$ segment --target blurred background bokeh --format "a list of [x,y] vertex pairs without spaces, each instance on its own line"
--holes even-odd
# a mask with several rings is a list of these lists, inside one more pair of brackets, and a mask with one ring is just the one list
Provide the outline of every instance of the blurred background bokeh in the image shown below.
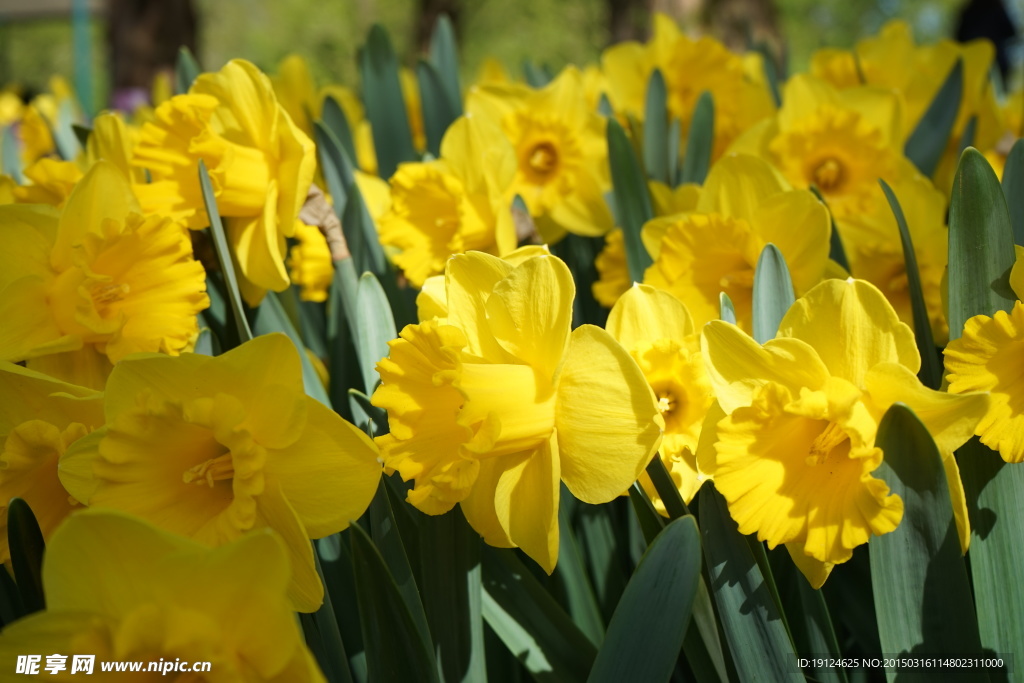
[[652,11],[666,12],[692,34],[711,33],[737,49],[756,44],[766,48],[786,71],[804,70],[814,50],[824,46],[850,48],[857,39],[877,32],[886,21],[899,17],[911,23],[919,42],[984,34],[1003,40],[1004,58],[1010,66],[1021,63],[1021,51],[1014,38],[1024,15],[1024,0],[715,0],[390,0],[0,0],[0,85],[16,83],[28,92],[44,89],[50,76],[59,73],[87,93],[79,93],[88,112],[106,107],[114,90],[138,85],[175,56],[178,43],[191,45],[204,68],[216,69],[232,57],[245,57],[270,72],[287,54],[296,53],[306,57],[318,81],[356,85],[355,53],[373,23],[385,25],[405,63],[412,65],[440,11],[453,17],[461,47],[464,77],[474,78],[485,58],[494,57],[515,74],[525,59],[557,69],[568,63],[583,64],[597,60],[602,49],[616,41],[647,38]]

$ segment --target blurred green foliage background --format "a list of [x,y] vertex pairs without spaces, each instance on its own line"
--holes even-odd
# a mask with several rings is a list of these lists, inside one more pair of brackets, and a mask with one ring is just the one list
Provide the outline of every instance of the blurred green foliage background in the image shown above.
[[[381,23],[389,30],[396,48],[409,65],[416,59],[415,36],[419,0],[195,0],[200,19],[198,56],[205,69],[216,69],[231,57],[244,57],[271,71],[285,55],[293,52],[306,56],[319,83],[336,82],[355,85],[355,52],[373,23]],[[525,58],[557,68],[569,62],[580,64],[595,61],[610,38],[607,0],[461,0],[460,37],[465,77],[474,77],[484,57],[493,56],[515,72]],[[919,41],[931,41],[951,34],[962,0],[774,0],[779,24],[786,44],[788,68],[792,71],[805,69],[812,52],[821,46],[850,47],[859,38],[874,33],[889,19],[902,18],[912,23]],[[0,1],[0,84],[15,82],[31,89],[43,89],[50,74],[73,75],[73,52],[70,21],[63,18],[4,23]],[[103,18],[92,20],[95,102],[105,102],[108,89]],[[1024,9],[1024,0],[1011,0],[1009,8],[1020,16]],[[677,5],[700,5],[699,0],[674,0]]]

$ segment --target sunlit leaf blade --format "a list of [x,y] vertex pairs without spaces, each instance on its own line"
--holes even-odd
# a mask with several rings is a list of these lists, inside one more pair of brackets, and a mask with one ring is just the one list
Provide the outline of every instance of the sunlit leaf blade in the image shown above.
[[204,162],[200,160],[198,166],[199,180],[205,207],[210,223],[209,227],[215,250],[228,291],[228,298],[240,343],[250,340],[253,336],[245,314],[245,310],[238,285],[232,252],[228,243],[217,205],[211,181]]
[[45,543],[35,516],[27,503],[22,498],[12,498],[7,507],[7,529],[8,541],[14,577],[26,615],[46,608],[42,579],[42,566],[45,547]]
[[420,516],[417,534],[420,546],[420,588],[428,622],[433,636],[435,656],[445,681],[468,681],[486,680],[486,666],[482,609],[481,537],[469,526],[460,510],[456,509],[442,516]]
[[932,177],[945,150],[959,110],[964,84],[962,59],[958,58],[952,69],[923,116],[907,140],[904,149],[906,155],[925,176]]
[[347,188],[354,183],[354,171],[353,164],[336,137],[324,122],[314,122],[314,128],[318,157],[327,191],[332,195],[334,213],[341,219],[347,202]]
[[355,340],[364,382],[368,392],[372,391],[378,379],[378,374],[375,368],[378,361],[388,355],[388,342],[397,337],[394,320],[384,291],[376,277],[371,273],[366,272],[361,276],[357,288],[356,314],[359,321],[359,332]]
[[13,126],[7,126],[3,128],[2,140],[0,140],[0,151],[2,151],[2,156],[0,156],[0,170],[3,174],[10,175],[18,185],[22,185],[26,182],[22,172],[22,166],[19,142],[14,133]]
[[[886,454],[874,476],[888,483],[891,493],[903,499],[904,518],[894,531],[870,538],[871,573],[878,627],[883,653],[955,653],[959,656],[979,655],[981,651],[977,622],[941,456],[928,430],[906,405],[896,403],[885,413],[878,430],[876,444]],[[896,677],[896,671],[886,671],[890,681]]]
[[700,526],[705,557],[711,582],[710,589],[717,604],[722,626],[740,681],[754,681],[801,680],[792,643],[767,584],[744,537],[739,534],[736,523],[730,518],[724,498],[710,485],[705,485],[700,494]]
[[713,98],[709,91],[705,91],[699,97],[690,123],[683,162],[681,178],[681,183],[690,183],[703,184],[711,164],[711,159],[714,146],[715,116],[715,108]]
[[782,319],[795,300],[792,282],[784,257],[774,244],[769,243],[763,249],[759,257],[754,276],[752,308],[753,312],[753,336],[756,341],[762,344],[775,337]]
[[74,161],[78,156],[81,150],[78,138],[73,129],[74,121],[76,115],[73,100],[65,99],[58,104],[57,116],[51,128],[51,132],[57,153],[60,158],[67,161]]
[[370,122],[380,177],[384,179],[391,178],[399,163],[416,160],[418,156],[414,144],[399,78],[399,65],[386,31],[381,25],[374,25],[370,30],[366,43],[359,53],[360,72],[362,79],[364,100],[367,116]]
[[626,680],[661,681],[668,680],[675,666],[691,614],[700,576],[701,556],[699,531],[693,516],[685,516],[672,522],[655,538],[642,558],[625,590],[613,617],[588,679],[589,683],[616,682]]
[[450,124],[457,119],[461,111],[453,106],[445,90],[445,85],[436,67],[427,61],[421,60],[416,65],[416,73],[420,94],[424,126],[428,152],[436,157],[440,156],[441,141]]
[[629,274],[632,281],[643,282],[644,270],[651,265],[652,261],[641,240],[641,227],[654,216],[649,192],[632,145],[618,121],[609,117],[607,125],[607,138],[609,158],[618,221],[623,231]]
[[1024,195],[1024,139],[1018,139],[1014,144],[1006,160],[1003,173],[1002,186],[1009,212],[1013,232],[1014,240],[1017,245],[1024,245],[1024,204],[1021,200]]
[[201,73],[202,69],[191,51],[186,45],[179,48],[175,65],[174,80],[175,94],[182,94],[187,93],[197,76]]
[[482,550],[484,591],[482,609],[484,618],[505,645],[537,680],[546,683],[567,683],[586,680],[596,655],[596,648],[575,625],[570,618],[518,559],[513,551],[485,546]]
[[736,324],[736,316],[733,304],[730,297],[724,292],[720,292],[719,298],[720,300],[720,318],[724,321],[734,324]]
[[648,82],[646,94],[643,136],[643,153],[644,165],[648,178],[667,184],[672,184],[669,172],[669,157],[667,153],[668,133],[667,90],[661,70],[656,68],[652,73]]
[[447,15],[443,14],[437,18],[431,38],[429,55],[430,61],[440,77],[448,103],[450,109],[455,112],[456,117],[462,114],[461,89],[459,75],[458,52],[454,29],[450,19]]
[[942,366],[934,344],[928,312],[923,296],[923,290],[915,251],[907,222],[898,199],[889,185],[883,179],[878,180],[893,212],[899,232],[904,258],[914,326],[915,338],[922,361],[919,376],[923,384],[933,389],[939,389],[942,381]]
[[371,272],[383,279],[388,272],[388,263],[377,235],[376,228],[358,186],[354,182],[346,188],[347,200],[341,218],[343,232],[357,272]]
[[[332,133],[351,162],[357,158],[351,126],[339,102],[332,96],[326,96],[323,102],[321,116],[321,120],[324,126]],[[346,179],[346,183],[352,181]],[[318,148],[320,144],[318,140]]]
[[331,406],[327,391],[314,367],[301,337],[283,308],[276,293],[269,292],[254,312],[252,328],[254,334],[258,336],[278,332],[286,334],[295,346],[299,356],[302,369],[303,383],[306,394],[327,406]]
[[356,524],[352,524],[350,537],[356,585],[368,675],[371,681],[408,681],[436,683],[439,679],[433,654],[424,644],[417,627],[387,564],[369,536]]

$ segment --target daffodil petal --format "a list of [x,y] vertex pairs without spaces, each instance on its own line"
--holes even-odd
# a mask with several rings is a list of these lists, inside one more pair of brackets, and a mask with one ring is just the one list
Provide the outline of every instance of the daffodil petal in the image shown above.
[[782,252],[792,276],[794,289],[798,292],[806,292],[822,279],[828,258],[831,224],[828,212],[824,205],[810,191],[795,191],[779,193],[765,200],[755,211],[752,225],[766,243],[773,243]]
[[799,394],[800,387],[819,388],[825,383],[829,375],[828,370],[812,348],[799,339],[780,338],[770,341],[763,347],[736,326],[722,321],[712,321],[704,327],[701,344],[707,368],[718,401],[725,413],[732,413],[736,408],[751,404],[755,392],[764,385],[773,381],[789,388],[793,394]]
[[897,362],[915,374],[920,368],[920,357],[912,330],[900,320],[891,305],[874,285],[862,280],[828,280],[812,288],[792,306],[780,324],[778,336],[800,339],[813,347],[832,375],[841,377],[860,387],[864,387],[866,371],[881,362]]
[[268,481],[265,492],[257,498],[258,516],[265,525],[273,529],[280,537],[286,546],[292,571],[292,579],[288,588],[288,595],[297,611],[304,612],[315,612],[324,601],[324,588],[316,570],[311,541],[294,508],[281,491],[277,482]]
[[40,277],[28,276],[19,279],[0,289],[0,319],[3,323],[0,327],[0,359],[16,362],[40,356],[78,349],[82,347],[82,338],[76,335],[65,335],[56,324],[49,308],[47,283]]
[[802,572],[814,590],[818,589],[822,586],[834,567],[834,563],[822,562],[804,553],[803,547],[801,543],[787,543],[785,546],[797,568]]
[[511,541],[533,559],[549,574],[553,572],[557,561],[559,542],[558,513],[559,487],[559,452],[556,434],[552,434],[549,441],[536,450],[508,457],[510,461],[499,477],[495,492],[495,511],[499,522]]
[[752,224],[758,207],[772,196],[790,188],[779,173],[767,162],[755,156],[731,154],[720,159],[712,168],[701,191],[696,210],[699,213],[715,213],[745,220]]
[[659,445],[664,427],[653,392],[633,359],[605,330],[589,325],[582,325],[572,333],[568,357],[560,373],[555,424],[561,459],[561,476],[572,494],[585,502],[594,504],[608,502],[626,490],[645,468]]
[[129,213],[142,213],[127,178],[113,163],[101,160],[94,164],[73,190],[61,214],[56,242],[51,255],[51,264],[56,271],[63,271],[73,266],[72,251],[75,245],[81,244],[88,233],[103,234],[104,226],[109,220],[122,226]]
[[686,337],[693,333],[693,324],[689,312],[681,302],[670,294],[647,285],[635,284],[620,297],[609,314],[606,326],[607,331],[621,344],[628,349],[634,349],[642,342],[652,342],[658,339],[669,339],[683,344]]
[[452,256],[445,269],[446,298],[449,324],[458,327],[465,333],[467,341],[466,351],[472,355],[492,359],[508,358],[508,355],[496,341],[489,331],[486,310],[486,302],[496,283],[509,275],[515,267],[501,259],[481,252],[470,252]]
[[469,495],[459,504],[467,521],[476,532],[481,535],[485,543],[494,547],[508,548],[515,547],[515,545],[502,525],[495,508],[496,492],[499,480],[504,471],[502,458],[488,458],[480,461],[478,476]]

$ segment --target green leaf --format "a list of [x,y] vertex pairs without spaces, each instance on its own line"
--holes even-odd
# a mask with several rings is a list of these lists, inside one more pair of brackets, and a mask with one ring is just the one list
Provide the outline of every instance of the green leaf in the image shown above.
[[[323,126],[333,135],[336,142],[347,156],[349,167],[349,173],[342,176],[346,185],[351,183],[351,165],[357,158],[351,126],[339,102],[332,96],[326,96],[323,101],[321,119]],[[316,145],[320,146],[319,139]]]
[[382,476],[375,496],[368,509],[371,536],[386,565],[391,571],[400,595],[411,617],[423,646],[429,651],[432,647],[431,633],[418,587],[411,566],[409,556],[403,543],[387,491],[385,481]]
[[628,584],[611,621],[604,642],[598,652],[588,683],[616,682],[624,680],[665,681],[671,676],[681,649],[697,591],[701,568],[700,537],[693,516],[686,516],[673,521],[657,536],[644,555]]
[[23,604],[19,590],[13,579],[8,571],[0,571],[0,623],[5,626],[26,615],[27,612]]
[[397,337],[394,321],[386,295],[377,278],[371,273],[362,273],[357,288],[356,315],[359,321],[358,333],[355,338],[357,353],[359,357],[364,384],[369,394],[377,382],[379,377],[376,368],[377,362],[388,355],[389,350],[388,343]]
[[314,132],[318,155],[327,191],[332,196],[334,213],[341,219],[347,203],[347,193],[346,189],[354,184],[353,166],[334,135],[322,122],[314,122]]
[[1016,298],[1008,283],[1009,272],[1015,261],[1013,235],[1006,203],[998,178],[983,156],[975,148],[968,148],[962,155],[955,177],[949,215],[949,269],[948,273],[949,335],[951,340],[960,338],[965,320],[977,314],[993,315],[998,310],[1010,311]]
[[92,132],[92,129],[87,126],[73,123],[71,129],[81,149],[85,149],[88,143],[88,139]]
[[961,102],[964,82],[962,58],[958,58],[946,79],[905,144],[905,154],[925,176],[931,177],[935,173],[953,129]]
[[51,132],[57,153],[60,158],[67,161],[74,161],[82,150],[77,136],[73,129],[75,114],[74,102],[69,99],[63,99],[58,106],[57,116],[51,128]]
[[175,94],[182,94],[187,93],[191,86],[202,70],[199,64],[190,50],[186,45],[179,48],[175,67],[174,78]]
[[720,316],[721,320],[734,324],[736,324],[736,316],[733,303],[728,295],[724,292],[720,292]]
[[357,592],[355,582],[354,566],[348,543],[351,534],[346,531],[314,541],[319,560],[326,594],[330,595],[335,618],[348,660],[348,667],[352,679],[360,683],[367,682],[365,648],[363,644],[360,624]]
[[528,59],[522,63],[524,78],[531,88],[540,89],[546,86],[552,79],[552,75],[546,65],[539,65]]
[[304,388],[307,395],[330,407],[332,405],[326,390],[310,359],[302,339],[284,310],[276,293],[269,292],[254,312],[253,331],[257,336],[278,332],[286,334],[294,345],[299,355],[302,371]]
[[759,41],[753,46],[753,50],[761,55],[764,74],[774,103],[777,108],[782,105],[779,70],[769,45],[764,41]]
[[362,80],[364,101],[368,118],[370,122],[380,177],[386,180],[394,173],[399,163],[416,160],[419,156],[415,149],[399,78],[399,65],[386,30],[376,23],[370,30],[366,43],[359,53],[360,72]]
[[1002,186],[1009,212],[1015,244],[1024,246],[1024,203],[1018,200],[1024,196],[1024,139],[1018,139],[1014,144],[1006,160],[1003,173]]
[[198,164],[199,180],[205,207],[210,223],[209,227],[215,250],[228,291],[228,297],[240,344],[253,338],[245,313],[245,309],[238,285],[232,251],[228,243],[216,202],[216,198],[212,186],[204,161],[200,160]]
[[627,548],[618,539],[624,535],[624,525],[618,525],[617,505],[590,505],[574,500],[569,517],[572,521],[594,591],[604,620],[610,619],[625,587],[632,567]]
[[421,638],[416,623],[407,606],[388,566],[368,535],[356,523],[350,526],[353,563],[368,676],[371,681],[422,681],[435,683],[439,681],[434,657]]
[[586,565],[570,519],[570,505],[564,503],[571,494],[563,484],[561,488],[561,498],[563,502],[558,508],[559,522],[559,546],[558,563],[552,578],[560,583],[564,590],[568,611],[574,622],[596,647],[604,638],[605,626],[600,607],[596,599],[594,590],[586,569]]
[[977,115],[973,115],[968,120],[962,132],[958,142],[957,153],[959,157],[967,147],[974,146],[977,124]]
[[667,93],[665,82],[661,70],[656,68],[652,73],[648,82],[646,94],[643,139],[643,153],[644,165],[648,177],[668,185],[672,184],[672,179],[669,174],[668,124]]
[[17,184],[21,185],[25,184],[25,180],[22,170],[22,166],[20,150],[20,144],[14,133],[13,126],[5,126],[3,129],[2,140],[0,140],[0,151],[2,151],[2,155],[0,155],[0,172],[11,176]]
[[462,101],[459,75],[458,52],[454,29],[450,18],[445,14],[441,14],[437,19],[431,36],[429,56],[430,62],[439,76],[450,109],[455,112],[456,118],[462,114]]
[[[320,608],[311,615],[303,614],[302,617],[311,618],[308,622],[303,620],[303,629],[311,628],[315,631],[320,650],[318,661],[328,678],[339,683],[352,683],[348,662],[349,658],[344,644],[330,592],[325,589],[324,601]],[[316,543],[313,544],[315,567],[321,582],[326,587],[326,578],[321,563]]]
[[784,257],[774,244],[769,243],[762,250],[755,270],[752,299],[753,319],[753,337],[760,345],[775,338],[780,322],[795,301],[795,297],[791,279]]
[[598,111],[602,116],[609,117],[614,115],[614,111],[607,94],[602,92],[598,104]]
[[486,666],[482,609],[483,591],[482,587],[481,538],[467,523],[460,508],[442,515],[421,517],[419,526],[421,591],[428,621],[433,635],[435,655],[445,681],[486,681]]
[[7,508],[7,534],[13,572],[25,615],[44,610],[46,606],[41,572],[45,547],[45,543],[35,516],[27,503],[22,498],[11,498]]
[[377,235],[375,225],[357,185],[353,183],[346,188],[348,199],[341,219],[343,232],[353,259],[354,265],[358,272],[371,272],[383,281],[387,277],[391,276],[388,263]]
[[671,122],[669,129],[667,143],[666,142],[669,166],[668,170],[670,185],[674,187],[678,186],[681,181],[683,170],[683,159],[681,153],[681,120],[675,117]]
[[[849,272],[850,268],[841,237],[832,212],[829,209],[830,227],[830,244],[829,259],[841,266],[845,271]],[[812,185],[808,188],[828,210],[828,204],[817,186]]]
[[347,390],[351,401],[355,402],[373,422],[375,427],[372,435],[379,436],[388,433],[387,411],[372,405],[370,396],[354,388],[351,388]]
[[681,182],[703,184],[709,170],[714,146],[715,114],[715,108],[713,98],[709,91],[705,91],[698,98],[690,124],[682,169]]
[[770,590],[746,541],[729,515],[724,498],[710,485],[705,485],[700,493],[700,526],[713,596],[717,604],[722,626],[740,681],[804,680],[798,671],[793,645]]
[[671,519],[675,520],[689,514],[688,509],[664,462],[659,454],[654,457],[648,465],[646,470]]
[[[914,653],[930,655],[955,652],[959,656],[981,655],[981,647],[976,617],[941,456],[928,430],[906,405],[898,403],[890,407],[880,423],[875,443],[884,453],[884,460],[873,475],[888,484],[891,493],[900,497],[904,506],[903,519],[895,531],[870,538],[871,574],[880,639],[884,653]],[[897,671],[887,670],[889,681],[894,679]]]
[[482,608],[483,617],[512,654],[513,653],[538,682],[569,683],[586,680],[596,655],[596,649],[565,612],[518,559],[513,551],[485,546],[482,553],[484,590]]
[[898,199],[891,188],[883,179],[878,179],[895,217],[900,236],[904,258],[914,326],[916,344],[923,363],[919,375],[923,384],[932,389],[938,390],[942,382],[942,368],[933,339],[927,307],[924,301],[919,269],[909,227]]
[[623,231],[629,274],[632,281],[643,282],[644,270],[651,265],[652,261],[641,240],[641,227],[654,216],[651,201],[645,179],[626,133],[615,118],[609,118],[607,124],[607,139],[609,159],[618,221]]
[[440,156],[441,141],[448,128],[459,116],[462,109],[454,107],[445,90],[445,86],[442,77],[435,66],[421,59],[417,64],[416,71],[417,81],[419,86],[422,110],[428,152],[436,157]]

